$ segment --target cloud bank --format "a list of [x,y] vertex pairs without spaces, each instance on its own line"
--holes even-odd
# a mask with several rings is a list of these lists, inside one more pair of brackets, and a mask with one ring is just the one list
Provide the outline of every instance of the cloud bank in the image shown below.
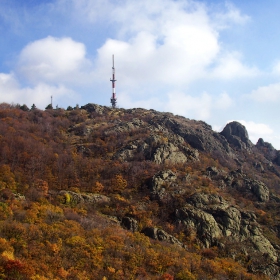
[[39,82],[64,83],[62,82],[69,83],[78,82],[81,78],[81,73],[90,66],[90,62],[86,58],[86,49],[83,43],[73,41],[71,38],[56,38],[49,36],[48,37],[31,43],[24,47],[19,56],[18,67],[20,74],[29,81],[35,84]]
[[[96,50],[96,56],[90,60],[84,43],[77,41],[70,37],[63,37],[59,38],[50,36],[30,42],[20,52],[17,64],[10,79],[16,84],[8,100],[15,96],[17,100],[23,100],[20,96],[24,94],[26,100],[30,100],[32,92],[40,98],[39,103],[43,105],[43,91],[47,95],[60,93],[61,96],[70,92],[79,91],[95,84],[98,89],[108,83],[109,68],[111,64],[111,55],[115,53],[118,75],[120,81],[120,101],[127,91],[131,97],[129,105],[148,104],[152,100],[158,103],[163,98],[170,100],[170,105],[165,109],[173,109],[185,115],[187,111],[196,112],[198,116],[207,118],[211,111],[208,107],[215,107],[214,103],[224,101],[218,101],[219,97],[214,97],[209,93],[201,93],[201,102],[188,91],[189,86],[204,79],[232,79],[237,77],[255,75],[257,70],[243,64],[240,55],[234,52],[224,49],[219,39],[220,28],[228,28],[233,24],[244,24],[248,19],[247,15],[243,15],[232,5],[227,4],[222,11],[212,14],[206,5],[195,1],[188,1],[156,0],[152,2],[147,0],[139,1],[129,0],[117,3],[109,0],[104,1],[74,0],[68,1],[59,0],[36,8],[36,12],[46,10],[46,14],[50,16],[67,15],[67,20],[94,26],[100,24],[104,24],[104,28],[111,28],[116,37],[106,37],[104,41]],[[186,103],[185,112],[180,103],[169,97],[173,95]],[[10,89],[7,83],[2,82],[1,88],[6,92]],[[189,102],[198,105],[188,109]],[[44,25],[48,20],[43,15]],[[201,103],[206,106],[203,111]],[[30,14],[30,18],[35,16]]]
[[267,86],[263,86],[258,88],[257,89],[252,91],[249,95],[250,98],[258,102],[262,103],[279,102],[280,100],[280,83],[274,83],[276,84],[271,84]]
[[219,32],[222,22],[227,25],[232,24],[244,24],[249,17],[243,16],[233,5],[227,5],[225,11],[211,18],[205,5],[192,1],[153,1],[143,1],[125,1],[123,5],[116,7],[111,14],[111,20],[117,23],[117,39],[109,38],[98,50],[98,65],[108,65],[108,59],[113,52],[121,63],[120,71],[125,74],[125,86],[139,85],[142,81],[149,82],[157,90],[162,85],[178,88],[185,88],[191,83],[205,78],[224,79],[232,79],[247,76],[255,76],[258,72],[256,68],[244,65],[241,59],[241,55],[236,52],[224,49],[219,39]]
[[[37,3],[30,9],[19,10],[9,14],[9,19],[5,18],[5,24],[13,26],[9,30],[16,31],[11,19],[14,13],[23,24],[20,32],[29,32],[32,23],[35,27],[34,33],[41,29],[43,36],[36,36],[28,43],[22,46],[15,59],[14,67],[7,73],[0,73],[1,101],[31,104],[36,103],[37,107],[45,108],[52,94],[62,107],[79,103],[95,102],[104,105],[109,105],[111,85],[109,81],[111,73],[111,56],[115,53],[118,104],[122,107],[137,107],[152,108],[162,111],[168,111],[191,118],[206,120],[217,126],[224,119],[230,110],[238,112],[237,104],[247,92],[239,92],[238,84],[257,78],[265,74],[255,66],[247,63],[241,51],[232,48],[224,42],[223,31],[242,27],[251,22],[251,18],[229,2],[210,5],[206,2],[190,0],[144,0],[140,1],[132,0],[117,1],[109,0],[54,0],[47,3]],[[258,88],[250,91],[249,97],[257,102],[277,102],[280,98],[280,87],[278,81],[266,85],[258,84]],[[280,63],[277,59],[269,75],[280,76]]]
[[255,144],[256,144],[259,138],[261,138],[266,139],[264,140],[268,142],[271,141],[272,143],[276,140],[273,136],[273,131],[268,125],[261,123],[256,123],[252,121],[248,121],[241,120],[237,121],[239,122],[245,126],[248,132],[250,140]]

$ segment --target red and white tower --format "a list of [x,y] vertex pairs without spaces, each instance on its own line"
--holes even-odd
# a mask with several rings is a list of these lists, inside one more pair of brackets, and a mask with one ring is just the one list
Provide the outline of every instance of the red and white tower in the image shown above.
[[109,80],[112,82],[112,95],[111,100],[112,108],[116,108],[117,98],[116,100],[115,84],[116,80],[115,79],[115,75],[114,60],[114,54],[112,57],[113,66],[112,67],[112,79]]

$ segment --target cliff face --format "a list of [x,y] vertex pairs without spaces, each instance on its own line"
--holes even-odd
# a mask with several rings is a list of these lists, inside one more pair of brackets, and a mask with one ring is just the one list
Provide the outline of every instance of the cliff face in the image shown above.
[[[280,279],[279,259],[280,245],[280,220],[279,216],[280,196],[280,151],[275,150],[272,145],[260,139],[256,145],[251,142],[245,127],[237,122],[228,123],[221,133],[215,132],[207,123],[152,110],[136,109],[114,109],[94,104],[88,104],[74,110],[36,110],[24,112],[17,108],[0,109],[0,206],[6,214],[0,214],[0,241],[19,259],[31,261],[33,255],[29,251],[48,241],[47,258],[64,264],[65,274],[74,279],[73,272],[87,269],[75,254],[76,262],[66,265],[66,252],[89,248],[82,242],[94,234],[95,241],[89,241],[100,249],[86,252],[88,256],[97,255],[100,263],[93,265],[97,278],[119,279],[127,274],[133,280],[141,274],[142,279],[168,279],[159,277],[168,272],[175,279],[203,279],[210,276],[214,279],[231,279],[228,271],[218,262],[230,259],[238,268],[240,275],[246,279],[260,273],[270,279]],[[164,258],[162,254],[166,250],[181,255],[186,268],[189,264],[187,254],[193,254],[192,259],[200,260],[196,271],[190,269],[183,275],[174,259],[159,272],[154,268],[155,256],[161,256],[163,266]],[[13,222],[17,230],[32,226],[41,236],[32,243],[26,233],[26,240],[14,241],[12,231],[7,229],[7,222]],[[106,255],[104,235],[110,239],[109,228],[120,234],[111,238],[124,244],[115,252],[111,252],[115,259]],[[75,220],[75,240],[58,229]],[[130,248],[135,248],[139,254],[132,263],[138,268],[126,270],[125,263],[132,265]],[[50,236],[42,228],[53,227],[54,237],[43,241],[43,236]],[[0,265],[6,271],[6,256],[0,249]],[[125,262],[114,269],[110,266],[119,263],[118,253]],[[205,269],[210,261],[217,268],[210,270]],[[38,270],[35,274],[48,277]],[[96,225],[100,218],[103,225]],[[56,243],[59,249],[52,249]],[[154,247],[151,242],[159,242]],[[151,250],[156,253],[151,257]],[[41,229],[36,228],[44,223]]]

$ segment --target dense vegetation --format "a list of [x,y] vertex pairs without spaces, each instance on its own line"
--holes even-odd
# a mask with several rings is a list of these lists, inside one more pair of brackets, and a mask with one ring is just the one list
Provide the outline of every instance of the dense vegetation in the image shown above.
[[[199,190],[210,193],[218,193],[229,199],[233,196],[241,207],[257,212],[259,224],[266,225],[266,234],[276,244],[280,244],[277,234],[269,229],[276,225],[278,212],[272,202],[262,206],[254,202],[250,196],[245,196],[236,191],[219,188],[218,181],[211,180],[205,176],[205,170],[209,165],[229,171],[238,167],[234,161],[225,163],[222,159],[211,157],[206,153],[201,153],[199,161],[171,164],[167,162],[160,164],[147,160],[139,153],[137,160],[121,161],[113,156],[116,151],[122,147],[125,142],[147,137],[149,130],[145,129],[126,131],[119,133],[106,133],[116,122],[140,118],[146,121],[153,118],[149,114],[139,115],[118,109],[109,111],[105,115],[76,108],[72,110],[54,109],[39,110],[35,108],[27,110],[8,104],[0,104],[0,279],[138,279],[174,279],[178,280],[197,279],[267,279],[259,272],[249,273],[252,262],[264,261],[250,258],[239,252],[239,256],[234,258],[226,250],[218,247],[204,248],[193,233],[188,232],[173,221],[174,209],[183,206],[186,197]],[[183,195],[178,194],[161,201],[151,198],[148,188],[148,182],[157,171],[169,169],[176,173],[180,181],[180,186],[186,190]],[[184,248],[177,245],[151,239],[140,232],[147,226],[154,226],[163,229],[184,244]],[[67,193],[63,195],[61,189],[79,194],[100,194],[105,199],[98,203],[78,202],[71,198]],[[139,230],[135,232],[124,229],[119,222],[125,215],[138,221]],[[277,195],[279,178],[273,173],[263,174],[262,178]],[[184,180],[186,172],[194,178],[190,181]],[[238,248],[238,244],[231,244],[230,250]]]

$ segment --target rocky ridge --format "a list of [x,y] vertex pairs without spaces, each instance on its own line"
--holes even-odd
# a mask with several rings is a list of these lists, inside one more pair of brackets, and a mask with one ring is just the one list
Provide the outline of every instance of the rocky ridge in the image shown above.
[[[164,169],[156,173],[146,182],[150,198],[162,204],[179,195],[184,197],[184,203],[179,207],[174,206],[173,210],[172,222],[183,229],[186,234],[194,235],[200,247],[209,248],[215,246],[225,249],[231,241],[243,246],[243,255],[249,258],[254,254],[258,258],[266,256],[266,266],[256,265],[249,266],[252,271],[264,271],[272,279],[279,279],[280,271],[278,266],[279,252],[280,247],[268,238],[263,230],[264,226],[259,222],[260,216],[247,209],[243,209],[240,202],[223,197],[222,192],[233,193],[250,200],[257,208],[266,210],[274,203],[280,203],[279,195],[276,188],[271,189],[267,184],[269,177],[273,175],[279,177],[280,151],[275,150],[272,145],[260,138],[255,146],[250,140],[246,129],[242,124],[235,122],[228,123],[220,133],[214,131],[208,124],[167,113],[163,113],[138,108],[129,110],[119,109],[113,109],[93,104],[88,104],[82,108],[93,115],[93,124],[95,116],[106,114],[113,116],[111,121],[104,125],[103,136],[108,137],[114,135],[123,140],[111,154],[111,158],[120,162],[151,161],[159,165],[186,164],[203,163],[206,155],[219,162],[224,167],[208,166],[203,170],[205,181],[218,187],[212,193],[206,192],[201,189],[189,195],[185,181],[190,185],[196,180],[187,174],[178,174],[170,169]],[[147,227],[140,231],[151,238],[178,244],[184,248],[183,243],[162,229],[155,227]],[[134,231],[140,230],[137,219],[130,217],[119,217],[123,226],[129,230]],[[89,122],[83,131],[94,131],[93,125]],[[82,135],[78,126],[72,129],[74,133]],[[269,232],[277,233],[277,229],[270,227]],[[122,138],[123,134],[131,137]],[[236,253],[232,253],[233,259]]]

